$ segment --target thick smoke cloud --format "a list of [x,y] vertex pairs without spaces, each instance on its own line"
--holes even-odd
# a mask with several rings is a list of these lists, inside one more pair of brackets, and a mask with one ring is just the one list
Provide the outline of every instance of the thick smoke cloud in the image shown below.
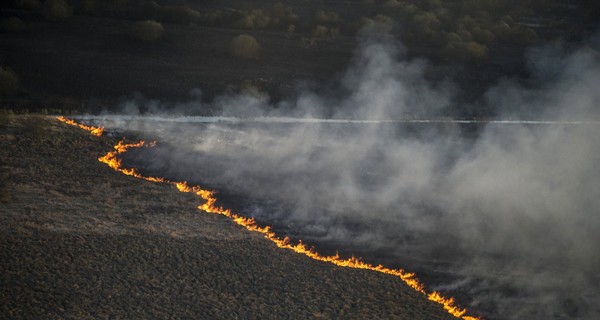
[[[235,206],[243,212],[314,242],[343,244],[364,252],[383,252],[386,257],[403,265],[443,275],[433,282],[434,289],[453,290],[492,319],[594,319],[600,317],[600,250],[600,169],[600,127],[596,124],[491,124],[469,131],[457,124],[339,123],[290,123],[274,117],[290,117],[376,120],[437,117],[453,104],[454,87],[449,82],[433,85],[424,80],[428,62],[403,60],[402,49],[385,42],[365,40],[340,84],[340,98],[323,97],[310,92],[299,92],[297,99],[271,105],[267,97],[242,94],[223,96],[214,102],[225,116],[242,116],[235,123],[204,118],[201,123],[162,121],[164,117],[104,121],[105,126],[136,131],[158,139],[162,146],[131,159],[146,170],[179,179],[185,179],[220,190],[226,204]],[[598,119],[600,102],[600,62],[593,45],[582,49],[567,49],[559,45],[532,50],[529,56],[533,83],[527,86],[505,79],[487,92],[484,103],[496,109],[504,118],[567,121]],[[198,100],[175,108],[181,112],[209,107]],[[152,107],[141,107],[159,114],[160,104],[152,101]],[[140,110],[139,102],[129,102],[129,110]],[[257,121],[243,121],[244,117],[267,117]]]

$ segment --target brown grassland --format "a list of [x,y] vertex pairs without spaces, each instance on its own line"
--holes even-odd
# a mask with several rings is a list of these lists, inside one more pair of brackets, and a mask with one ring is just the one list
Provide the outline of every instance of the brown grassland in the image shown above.
[[96,160],[118,140],[111,137],[96,137],[47,117],[2,115],[0,119],[0,299],[0,318],[74,318],[78,319],[91,318],[306,319],[316,318],[337,319],[452,319],[441,307],[415,292],[395,277],[368,271],[343,268],[316,261],[276,247],[273,243],[236,225],[225,217],[207,214],[195,209],[198,199],[188,194],[179,193],[174,187],[135,179],[113,171]]

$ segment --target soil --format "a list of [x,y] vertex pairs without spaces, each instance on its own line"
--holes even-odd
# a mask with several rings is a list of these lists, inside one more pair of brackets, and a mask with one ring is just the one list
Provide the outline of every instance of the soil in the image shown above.
[[44,318],[179,318],[214,319],[453,319],[440,306],[428,300],[395,277],[374,272],[337,267],[281,249],[259,235],[246,230],[224,217],[208,214],[196,209],[199,200],[191,195],[178,192],[173,186],[153,183],[122,175],[96,161],[117,142],[117,137],[95,137],[81,130],[42,116],[1,116],[0,121],[0,290],[0,318]]

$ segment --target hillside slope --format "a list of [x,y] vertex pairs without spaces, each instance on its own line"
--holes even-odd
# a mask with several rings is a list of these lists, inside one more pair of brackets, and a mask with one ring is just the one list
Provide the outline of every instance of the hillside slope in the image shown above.
[[125,176],[111,170],[95,160],[116,142],[115,138],[98,138],[47,117],[24,116],[4,117],[0,118],[0,267],[0,318],[121,318],[280,319],[284,318],[303,319],[315,318],[340,319],[452,319],[441,307],[415,292],[397,278],[373,272],[335,267],[280,249],[257,234],[250,233],[221,216],[205,214],[195,209],[198,200],[189,194],[182,194],[171,186],[156,184]]

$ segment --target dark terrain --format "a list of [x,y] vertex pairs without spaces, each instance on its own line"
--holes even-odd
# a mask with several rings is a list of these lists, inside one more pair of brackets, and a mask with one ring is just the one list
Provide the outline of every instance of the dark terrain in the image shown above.
[[[23,116],[14,114],[152,113],[150,106],[158,106],[166,114],[183,111],[192,115],[224,115],[225,103],[219,103],[219,97],[234,97],[241,92],[257,98],[268,97],[267,108],[279,108],[280,101],[298,101],[298,95],[314,93],[329,102],[347,94],[340,80],[357,58],[361,41],[386,40],[399,48],[398,60],[423,61],[424,82],[434,87],[450,83],[452,104],[432,116],[459,119],[488,119],[512,114],[486,102],[486,91],[504,80],[537,90],[553,79],[538,79],[528,71],[531,48],[549,46],[565,49],[582,48],[597,55],[599,2],[586,0],[571,1],[369,0],[326,1],[156,0],[10,0],[0,5],[0,318],[218,318],[435,319],[452,318],[394,277],[331,266],[285,251],[225,219],[196,210],[198,199],[167,186],[141,181],[116,173],[95,160],[115,145],[116,136],[98,138],[43,116]],[[265,209],[289,210],[274,198],[251,198],[230,189],[221,175],[228,170],[227,163],[206,155],[200,160],[215,162],[211,180],[194,181],[221,192],[219,199],[227,207],[242,212],[253,202],[266,202]],[[373,261],[417,271],[427,285],[445,277],[446,265],[421,266],[416,254],[391,259],[375,249],[357,247],[347,251]],[[245,58],[230,53],[231,40],[241,34],[251,35],[260,45],[260,53]],[[132,33],[132,25],[149,20],[165,29],[156,39],[144,40]],[[300,225],[286,225],[258,217],[259,223],[274,224],[278,233],[311,241]],[[140,166],[146,173],[191,180],[191,175],[170,175],[165,169]],[[343,242],[320,242],[318,249],[328,254],[345,248]],[[461,304],[477,296],[449,290]],[[465,136],[477,136],[483,128],[476,125],[463,130]],[[332,102],[320,116],[333,116],[340,106]],[[129,153],[133,164],[144,164],[144,153]],[[175,168],[197,173],[194,166],[168,162]],[[52,10],[51,3],[65,10],[64,16]],[[485,304],[473,312],[487,315]],[[524,114],[537,120],[537,109]],[[497,318],[508,313],[494,309]],[[521,293],[499,288],[516,297]],[[350,219],[349,226],[363,227]],[[439,259],[452,257],[450,251]],[[419,115],[402,114],[410,119]]]
[[372,272],[337,267],[280,249],[257,234],[250,233],[223,217],[206,214],[196,210],[197,200],[188,194],[182,194],[172,187],[135,179],[113,171],[96,160],[117,141],[113,138],[96,138],[79,129],[67,126],[47,117],[14,116],[3,117],[0,135],[0,168],[2,176],[0,215],[0,301],[0,317],[8,319],[33,318],[145,318],[276,319],[289,318],[366,319],[451,319],[440,306],[416,293],[397,278]]
[[[160,1],[153,10],[150,1],[69,1],[71,15],[65,18],[48,17],[43,7],[34,10],[17,0],[2,5],[0,15],[5,25],[0,33],[0,66],[13,70],[18,80],[18,89],[0,95],[2,108],[15,112],[38,111],[54,113],[67,111],[96,112],[103,110],[119,110],[122,103],[136,94],[162,101],[167,109],[175,103],[198,99],[209,102],[216,96],[241,90],[248,84],[277,101],[295,96],[299,90],[308,89],[327,95],[336,93],[334,83],[345,71],[355,52],[360,27],[366,21],[391,19],[391,34],[402,46],[408,59],[427,59],[430,63],[425,73],[432,83],[449,80],[457,84],[456,99],[460,107],[446,111],[447,115],[461,117],[483,117],[495,115],[496,111],[477,107],[477,102],[488,87],[503,78],[519,78],[526,82],[526,53],[528,46],[559,41],[576,42],[586,39],[597,25],[598,6],[590,1],[575,1],[568,4],[552,1],[532,1],[524,5],[526,9],[487,9],[486,4],[471,8],[466,1],[448,1],[440,11],[426,1],[414,1],[422,18],[394,12],[384,1],[328,1],[278,2],[262,1]],[[492,30],[509,21],[512,34],[494,34],[497,39],[488,43],[483,57],[469,58],[470,51],[460,52],[447,51],[444,37],[456,38],[463,23],[461,19],[481,16],[480,27]],[[228,45],[232,38],[243,33],[253,35],[261,46],[260,55],[252,60],[228,55]],[[156,41],[144,41],[130,37],[130,28],[136,20],[155,19],[164,26],[164,34]],[[293,18],[266,26],[241,26],[244,17],[255,10],[273,20],[276,14],[271,12],[278,3],[294,14]],[[444,22],[444,26],[436,25],[433,41],[420,26],[433,14]],[[321,25],[338,31],[335,36],[317,36],[314,28]],[[198,114],[220,114],[219,106],[206,105],[200,110],[192,110]],[[443,21],[443,10],[451,10],[456,21]],[[336,19],[317,18],[319,12],[335,14]],[[21,23],[13,26],[5,22],[17,18]],[[82,8],[87,2],[95,4],[91,9]],[[220,17],[215,21],[205,17],[212,14]],[[288,25],[295,25],[295,32],[286,31]],[[399,1],[409,7],[413,2]],[[202,90],[202,97],[198,98],[197,89]]]

